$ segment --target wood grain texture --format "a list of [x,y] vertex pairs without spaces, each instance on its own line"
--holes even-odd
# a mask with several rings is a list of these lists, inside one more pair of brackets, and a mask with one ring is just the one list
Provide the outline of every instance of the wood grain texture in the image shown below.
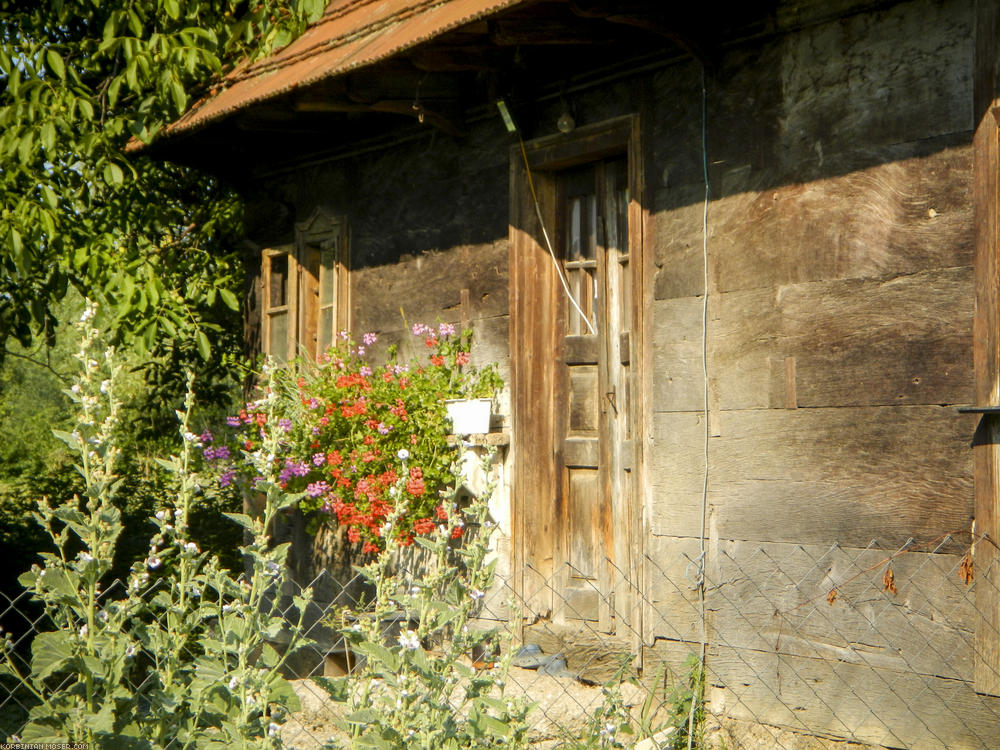
[[[709,491],[710,521],[721,538],[804,543],[838,543],[862,548],[875,538],[886,544],[903,544],[908,538],[930,539],[942,534],[969,529],[972,512],[972,459],[968,444],[975,418],[957,415],[950,407],[895,407],[734,411],[721,415],[721,437],[711,439]],[[650,513],[653,533],[667,536],[696,536],[700,531],[703,429],[700,414],[655,414],[655,446],[653,454],[654,503]]]
[[[410,324],[418,322],[433,323],[438,319],[459,323],[464,312],[472,320],[506,314],[509,308],[508,247],[507,240],[481,245],[464,245],[402,258],[395,264],[367,266],[355,269],[352,273],[353,322],[358,330],[377,332],[401,328],[403,315]],[[462,306],[464,289],[468,290],[468,307]]]
[[[711,614],[713,644],[780,653],[969,681],[973,668],[973,633],[976,625],[975,586],[966,585],[960,574],[960,554],[932,554],[938,545],[892,557],[897,549],[862,549],[826,545],[764,544],[721,540],[713,547],[707,574],[707,606]],[[891,569],[896,593],[887,590],[883,576]],[[836,599],[828,604],[829,592],[836,591]]]
[[[1000,94],[997,66],[1000,61],[996,39],[1000,24],[1000,9],[995,1],[984,0],[976,4],[977,14],[975,73],[976,113],[980,116],[974,140],[975,272],[975,404],[990,405],[1000,403],[1000,239],[1000,134],[994,110]],[[976,689],[1000,696],[1000,597],[997,586],[1000,581],[1000,556],[995,545],[1000,539],[1000,423],[996,416],[984,416],[978,432],[975,449],[975,514],[978,532],[990,538],[978,546],[975,564],[984,573],[977,591],[977,603],[982,613],[982,620],[977,630]]]
[[971,207],[971,148],[956,145],[924,156],[898,159],[836,175],[759,190],[752,183],[765,177],[758,174],[744,190],[713,202],[710,208],[710,279],[714,290],[727,291],[820,280],[883,277],[934,268],[970,265],[972,256]]
[[1000,705],[995,698],[976,694],[968,682],[869,667],[865,665],[766,652],[715,647],[708,659],[709,710],[748,720],[872,744],[916,750],[978,750],[995,747],[1000,727]]
[[[815,407],[969,403],[972,398],[972,268],[960,267],[922,272],[884,280],[845,280],[789,285],[778,288],[713,295],[709,301],[709,372],[720,409],[783,408],[788,405],[788,357],[794,357],[794,403],[799,407]],[[701,299],[680,298],[654,302],[656,353],[655,410],[692,410],[701,408],[703,401],[703,377],[701,369]]]

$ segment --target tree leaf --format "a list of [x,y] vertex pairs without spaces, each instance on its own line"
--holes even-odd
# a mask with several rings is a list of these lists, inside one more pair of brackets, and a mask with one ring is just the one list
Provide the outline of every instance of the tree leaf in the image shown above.
[[48,68],[58,79],[65,79],[65,65],[63,60],[56,50],[50,48],[46,52],[46,59]]
[[229,308],[234,311],[239,311],[239,303],[235,294],[229,290],[221,287],[218,291],[223,303]]

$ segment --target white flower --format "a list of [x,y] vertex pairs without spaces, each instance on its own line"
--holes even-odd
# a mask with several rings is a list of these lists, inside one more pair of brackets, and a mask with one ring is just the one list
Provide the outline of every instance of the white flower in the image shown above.
[[236,676],[234,675],[231,679],[228,684],[229,689],[231,690],[235,690],[238,684],[238,680]]
[[81,393],[82,389],[79,383],[74,383],[71,387],[71,391],[75,394],[77,394]]
[[605,724],[604,728],[600,731],[602,736],[610,736],[615,734],[617,730],[616,726],[610,722]]
[[94,317],[96,310],[96,305],[88,302],[79,320],[82,324]]
[[397,453],[397,458],[402,461],[406,460],[411,456],[408,450],[402,447]]
[[161,521],[165,519],[166,518],[166,514],[164,510],[160,510],[155,513],[155,517],[156,519]]
[[271,722],[268,726],[268,737],[275,737],[279,731],[280,727],[277,723]]
[[136,652],[136,648],[135,648],[134,644],[129,644],[125,650],[125,654],[126,658],[130,658],[134,656]]
[[474,589],[470,592],[470,596],[475,602],[483,598],[485,594],[482,590]]
[[79,631],[79,635],[81,639],[87,638],[89,630],[88,631],[88,627],[85,623]]
[[[417,650],[420,646],[419,639],[414,631],[410,630],[404,630],[398,637],[398,641],[401,647],[407,650]],[[403,691],[404,694],[407,691]]]
[[188,542],[183,545],[186,552],[193,553],[198,553],[198,546],[193,542]]
[[108,390],[110,387],[111,381],[107,379],[102,381],[100,388],[100,392],[103,394],[107,394]]
[[86,563],[92,562],[94,558],[88,553],[82,551],[78,553],[78,558],[81,562]]
[[162,560],[157,556],[154,555],[147,559],[147,563],[148,567],[155,570],[157,568],[162,564]]

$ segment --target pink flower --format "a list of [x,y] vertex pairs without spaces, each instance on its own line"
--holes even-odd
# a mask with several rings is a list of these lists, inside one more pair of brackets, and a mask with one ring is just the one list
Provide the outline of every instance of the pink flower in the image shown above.
[[373,332],[366,332],[362,338],[363,342],[366,346],[370,346],[374,344],[377,340],[377,335]]
[[447,323],[440,323],[438,330],[440,337],[446,337],[451,336],[455,334],[455,328],[453,324]]

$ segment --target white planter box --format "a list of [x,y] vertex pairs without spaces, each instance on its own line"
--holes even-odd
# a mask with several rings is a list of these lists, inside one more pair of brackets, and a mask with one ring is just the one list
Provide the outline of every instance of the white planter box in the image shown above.
[[453,400],[446,400],[446,409],[451,420],[453,433],[457,435],[489,433],[490,424],[492,400],[488,398]]

